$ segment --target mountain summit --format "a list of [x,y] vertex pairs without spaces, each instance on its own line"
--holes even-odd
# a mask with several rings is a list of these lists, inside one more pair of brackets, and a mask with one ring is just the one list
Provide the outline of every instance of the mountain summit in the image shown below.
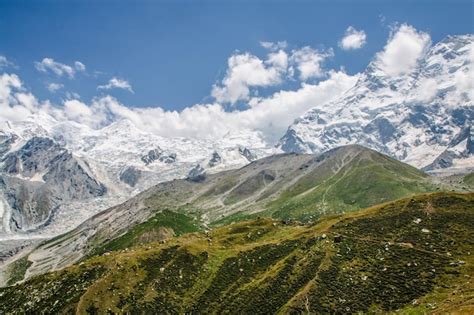
[[375,149],[419,168],[431,169],[449,167],[462,167],[474,164],[471,126],[474,118],[474,71],[472,67],[474,59],[474,34],[458,36],[449,36],[426,51],[410,71],[395,75],[387,71],[378,56],[371,62],[354,87],[346,92],[341,98],[328,104],[318,105],[296,120],[281,139],[278,146],[286,152],[314,153],[323,152],[342,145],[357,143]]

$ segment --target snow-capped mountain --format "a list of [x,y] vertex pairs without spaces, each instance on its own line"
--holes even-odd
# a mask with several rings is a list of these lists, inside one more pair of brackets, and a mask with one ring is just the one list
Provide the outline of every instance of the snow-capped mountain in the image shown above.
[[158,183],[178,178],[186,178],[198,182],[205,174],[240,167],[252,161],[281,151],[318,153],[347,144],[361,144],[425,170],[457,167],[467,169],[474,167],[473,123],[474,117],[474,72],[472,65],[474,58],[474,35],[449,37],[425,51],[412,71],[396,75],[387,72],[377,56],[369,65],[356,84],[339,99],[330,103],[316,106],[292,124],[276,148],[268,143],[259,131],[241,130],[237,133],[222,134],[220,138],[206,139],[171,137],[163,137],[140,129],[129,120],[118,120],[98,130],[69,120],[58,121],[46,113],[39,113],[22,121],[0,123],[0,215],[2,222],[0,239],[15,237],[24,233],[34,233],[39,237],[53,236],[66,231],[102,210],[120,203]]
[[[20,122],[5,122],[0,127],[0,216],[4,225],[0,230],[0,238],[7,238],[14,233],[34,232],[35,234],[54,235],[69,229],[98,212],[119,203],[144,190],[160,182],[187,177],[193,169],[198,168],[205,172],[212,173],[242,166],[257,158],[269,155],[278,150],[268,146],[258,132],[244,132],[237,134],[226,134],[219,140],[205,140],[181,138],[165,138],[140,130],[128,120],[117,121],[101,129],[92,129],[84,125],[69,121],[58,122],[49,116],[40,114]],[[69,169],[64,169],[64,165],[70,165]],[[41,208],[36,207],[42,202]]]
[[415,166],[429,170],[448,167],[474,167],[474,152],[472,142],[472,124],[474,120],[474,70],[472,66],[474,59],[474,34],[473,35],[449,36],[426,51],[412,71],[399,75],[388,74],[377,57],[371,62],[354,87],[346,92],[341,98],[328,104],[318,105],[296,120],[281,139],[278,146],[287,152],[322,152],[338,146],[357,143],[372,148]]

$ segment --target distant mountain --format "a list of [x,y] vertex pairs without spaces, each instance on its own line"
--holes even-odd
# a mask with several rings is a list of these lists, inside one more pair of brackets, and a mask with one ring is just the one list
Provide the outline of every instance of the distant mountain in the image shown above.
[[[87,313],[91,314],[112,313],[181,313],[185,314],[234,313],[254,314],[349,313],[460,313],[473,314],[472,293],[474,289],[472,263],[474,231],[474,194],[436,193],[407,198],[353,213],[325,218],[312,225],[304,225],[277,220],[259,219],[233,224],[204,233],[196,233],[160,242],[153,242],[94,257],[59,271],[39,276],[18,285],[0,289],[0,313]],[[16,264],[15,273],[20,274],[29,266],[28,260],[24,259]],[[157,217],[155,222],[167,222],[166,217]],[[181,219],[182,224],[188,226],[190,221]],[[57,240],[47,246],[55,247]]]
[[242,166],[257,158],[272,154],[276,149],[267,147],[257,133],[228,134],[219,141],[160,137],[140,130],[128,120],[122,120],[97,130],[71,121],[60,122],[45,114],[39,114],[19,122],[0,122],[0,211],[0,218],[3,223],[0,227],[0,240],[21,237],[45,237],[62,233],[75,227],[81,222],[102,210],[125,201],[132,196],[160,182],[186,177],[190,170],[201,164],[207,173],[211,173]]
[[[0,122],[0,215],[1,221],[0,240],[8,240],[19,237],[44,238],[65,232],[99,212],[120,203],[158,183],[185,177],[199,179],[204,175],[241,167],[257,159],[283,152],[321,153],[346,144],[360,144],[427,171],[448,170],[453,173],[472,171],[474,163],[472,123],[474,119],[473,90],[474,75],[472,64],[474,57],[474,35],[448,37],[428,50],[412,72],[397,76],[385,73],[377,57],[360,77],[356,85],[336,101],[315,107],[289,127],[277,147],[266,141],[262,133],[254,130],[223,134],[220,138],[206,139],[163,137],[141,130],[129,120],[116,121],[105,127],[96,129],[71,121],[58,121],[43,112],[18,122]],[[46,139],[55,143],[51,146],[64,153],[70,161],[57,164],[54,185],[42,183],[45,169],[30,169],[26,175],[9,171],[9,167],[16,167],[14,159],[31,139]],[[67,170],[69,166],[82,169],[81,180]],[[49,147],[38,148],[38,156],[48,155]],[[274,174],[262,174],[262,181],[268,182]],[[68,192],[63,196],[58,187],[68,188]],[[225,203],[232,203],[230,197]]]
[[[272,156],[255,161],[242,168],[213,174],[200,171],[199,178],[193,177],[161,183],[141,193],[122,204],[106,210],[87,220],[71,231],[46,242],[35,249],[27,257],[31,263],[26,272],[27,277],[56,269],[62,268],[87,256],[108,249],[110,242],[132,244],[148,230],[152,218],[163,211],[171,211],[188,216],[196,227],[206,228],[260,216],[267,216],[281,219],[311,222],[319,220],[322,216],[347,212],[418,193],[452,187],[440,183],[413,167],[356,144],[335,149],[319,155],[295,154],[287,154]],[[135,227],[144,225],[134,232]],[[175,229],[168,224],[167,228]]]
[[474,168],[473,124],[474,118],[474,34],[461,36],[449,36],[429,49],[411,72],[395,76],[386,73],[381,62],[376,58],[371,62],[354,87],[346,92],[341,98],[328,104],[322,104],[315,107],[294,122],[280,140],[279,147],[287,152],[319,153],[346,144],[361,144],[419,168],[430,170],[449,167],[463,169]]
[[7,138],[4,134],[5,139],[2,143],[3,153],[0,157],[0,190],[3,194],[2,214],[4,224],[0,231],[6,233],[18,231],[25,232],[38,229],[50,221],[60,204],[102,196],[106,193],[106,187],[96,180],[90,171],[89,166],[50,138],[36,137],[31,138],[17,149],[9,151],[11,147],[16,145],[18,137],[11,135]]

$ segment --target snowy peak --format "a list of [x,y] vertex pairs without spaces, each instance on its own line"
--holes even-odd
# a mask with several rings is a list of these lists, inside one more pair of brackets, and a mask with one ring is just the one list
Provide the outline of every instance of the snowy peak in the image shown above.
[[[358,143],[372,148],[418,167],[426,167],[434,162],[449,147],[453,140],[462,130],[471,125],[474,119],[474,74],[472,66],[474,59],[474,35],[462,35],[448,37],[424,52],[412,70],[404,74],[393,76],[384,71],[380,61],[377,56],[369,65],[354,87],[346,92],[341,98],[329,104],[323,104],[312,109],[295,121],[281,139],[278,147],[287,152],[304,152],[313,153],[322,152],[338,146]],[[456,164],[456,159],[467,159],[464,155],[459,155],[449,163],[435,164],[439,167]]]

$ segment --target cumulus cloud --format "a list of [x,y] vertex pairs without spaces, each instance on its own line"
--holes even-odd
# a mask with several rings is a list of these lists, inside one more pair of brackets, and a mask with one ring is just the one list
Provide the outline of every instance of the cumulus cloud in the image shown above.
[[81,72],[85,71],[85,65],[79,61],[75,61],[74,65],[72,66],[58,62],[51,58],[45,58],[40,62],[35,62],[35,66],[38,71],[45,73],[53,73],[59,77],[66,76],[70,78],[74,78],[76,72]]
[[89,126],[94,127],[97,125],[97,121],[95,121],[94,113],[93,109],[84,103],[78,100],[74,99],[72,100],[68,100],[64,102],[64,109],[63,109],[65,117],[70,120],[78,122],[89,125]]
[[141,108],[128,107],[109,95],[95,98],[88,104],[77,99],[67,99],[61,105],[53,106],[47,102],[40,103],[31,93],[26,92],[18,76],[5,74],[0,77],[0,120],[22,120],[31,115],[47,114],[60,121],[74,121],[96,129],[122,119],[128,119],[142,130],[166,137],[187,137],[205,139],[214,139],[222,137],[228,132],[241,133],[248,131],[259,131],[270,144],[274,144],[284,132],[293,119],[301,115],[314,106],[321,105],[338,97],[344,92],[355,84],[358,76],[351,76],[343,72],[330,71],[327,79],[315,84],[302,84],[299,89],[292,91],[279,91],[266,98],[260,98],[254,97],[249,99],[250,106],[244,110],[236,110],[228,111],[224,105],[218,103],[198,104],[188,107],[181,111],[167,111],[159,107]]
[[382,51],[376,55],[376,61],[382,71],[386,74],[392,76],[398,76],[409,73],[416,65],[418,61],[429,47],[431,43],[431,40],[429,34],[416,30],[414,27],[403,23],[402,25],[392,30],[389,40]]
[[49,102],[39,103],[33,95],[25,90],[21,81],[17,75],[4,73],[0,75],[0,120],[8,120],[15,121],[22,120],[35,113],[42,112],[47,112],[49,106]]
[[60,89],[64,87],[64,85],[59,83],[50,83],[46,86],[48,90],[52,93],[54,93]]
[[94,99],[89,106],[77,100],[69,100],[64,103],[64,110],[53,113],[57,119],[67,119],[86,124],[94,128],[100,128],[114,121],[125,119],[132,121],[139,129],[166,137],[186,137],[206,139],[213,139],[221,137],[230,132],[245,132],[246,130],[259,131],[269,143],[275,143],[294,119],[313,107],[333,100],[355,84],[358,76],[351,76],[343,72],[331,71],[327,79],[316,84],[304,84],[298,89],[294,91],[280,91],[267,98],[251,98],[249,102],[251,106],[244,110],[227,111],[223,105],[216,103],[195,105],[180,111],[167,111],[159,107],[147,108],[131,108],[122,104],[116,99],[110,96],[106,96]]
[[228,60],[227,70],[223,79],[218,83],[213,86],[211,94],[217,102],[234,104],[239,101],[250,101],[252,89],[275,86],[284,83],[286,79],[293,77],[297,70],[299,73],[299,77],[303,82],[311,79],[324,77],[327,73],[323,68],[322,63],[329,57],[333,56],[333,50],[319,51],[308,46],[298,49],[293,49],[290,54],[285,50],[287,46],[287,42],[260,42],[262,46],[270,51],[265,58],[260,58],[247,52],[233,54]]
[[123,89],[129,91],[130,93],[134,93],[132,87],[128,81],[114,77],[110,79],[108,83],[104,85],[99,85],[96,89],[102,90],[119,89]]
[[322,77],[326,73],[323,69],[322,64],[328,57],[334,56],[333,50],[321,51],[314,49],[308,46],[293,51],[290,60],[293,63],[300,74],[299,76],[301,80],[305,81],[309,79]]
[[355,27],[349,26],[346,30],[344,37],[340,40],[339,45],[343,50],[353,50],[358,49],[362,47],[366,44],[366,33],[362,30],[359,31],[354,28]]
[[288,56],[283,50],[277,52],[269,54],[268,59],[264,61],[256,56],[249,53],[237,53],[231,56],[228,60],[228,68],[225,76],[219,84],[214,85],[211,94],[218,102],[227,103],[234,103],[240,100],[248,100],[250,95],[250,87],[265,87],[280,84],[286,71]]

